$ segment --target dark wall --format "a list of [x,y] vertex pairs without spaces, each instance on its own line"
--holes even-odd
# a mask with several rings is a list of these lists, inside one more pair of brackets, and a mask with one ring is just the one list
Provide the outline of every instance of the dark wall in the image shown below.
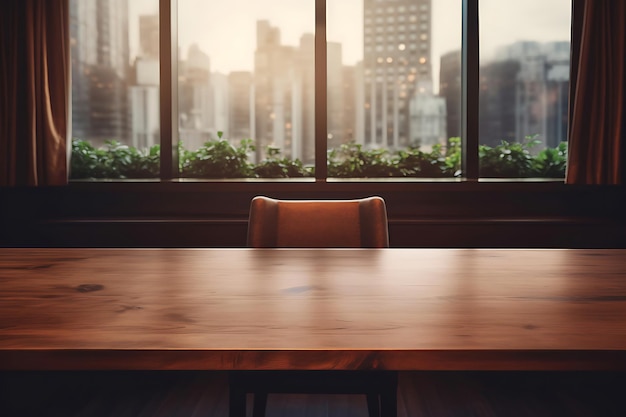
[[626,201],[624,187],[570,186],[559,183],[418,183],[378,182],[296,183],[224,182],[136,183],[73,183],[66,187],[46,188],[0,188],[0,247],[81,247],[245,247],[249,201],[256,195],[296,199],[335,198],[352,198],[380,195],[387,201],[391,247],[491,247],[586,248],[613,247],[626,248]]

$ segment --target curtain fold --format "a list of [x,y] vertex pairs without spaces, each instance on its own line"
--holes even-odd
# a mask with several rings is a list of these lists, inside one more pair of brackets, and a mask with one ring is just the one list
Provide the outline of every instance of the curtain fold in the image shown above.
[[21,1],[0,1],[0,186],[43,186],[62,185],[67,183],[67,149],[68,115],[70,99],[69,78],[69,11],[68,0],[19,0]]
[[626,0],[574,0],[573,6],[572,63],[572,71],[570,97],[570,119],[569,150],[566,184],[622,184],[626,183],[626,43]]

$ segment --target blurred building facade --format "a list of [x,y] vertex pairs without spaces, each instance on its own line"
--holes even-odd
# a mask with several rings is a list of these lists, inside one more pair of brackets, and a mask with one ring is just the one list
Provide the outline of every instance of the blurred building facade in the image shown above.
[[128,15],[128,0],[69,0],[71,48],[72,96],[72,137],[89,141],[98,147],[108,140],[126,141],[129,134],[129,115],[128,84],[130,71],[129,64]]
[[[511,142],[522,142],[529,136],[541,141],[541,146],[534,148],[553,147],[567,140],[568,107],[570,60],[570,42],[564,41],[543,43],[527,41],[523,41],[500,47],[492,60],[483,62],[480,67],[479,122],[480,143],[489,146],[497,146],[504,140]],[[460,109],[461,83],[458,76],[461,62],[461,51],[455,51],[442,56],[441,63],[440,92],[446,99],[448,137],[457,136],[460,132],[461,108]]]
[[[431,0],[400,0],[392,2],[382,2],[374,0],[364,0],[364,19],[363,23],[364,43],[364,83],[363,88],[364,136],[360,142],[369,147],[376,148],[400,149],[430,141],[431,135],[422,138],[424,131],[415,124],[416,119],[425,117],[429,119],[441,117],[438,98],[434,96],[432,88],[431,41],[432,21]],[[432,114],[412,115],[411,110],[423,112],[433,110]],[[444,136],[446,132],[439,132],[436,136]],[[441,126],[439,120],[436,125]]]

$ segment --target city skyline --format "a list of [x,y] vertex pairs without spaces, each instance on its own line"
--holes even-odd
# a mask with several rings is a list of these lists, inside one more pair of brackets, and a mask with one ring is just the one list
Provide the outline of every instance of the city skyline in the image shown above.
[[[314,33],[314,0],[267,0],[263,1],[233,0],[226,2],[207,2],[203,0],[179,0],[179,23],[179,42],[184,53],[192,43],[197,43],[212,59],[212,71],[226,73],[233,71],[251,71],[253,67],[253,54],[255,46],[256,20],[267,20],[281,29],[282,44],[296,46],[303,33]],[[481,0],[481,57],[490,58],[498,47],[524,40],[532,40],[541,42],[569,40],[571,0],[528,0],[524,2],[504,2],[500,0]],[[363,35],[362,30],[363,0],[327,1],[327,41],[342,43],[343,64],[352,65],[363,58]],[[461,48],[461,0],[435,0],[432,5],[432,36],[433,80],[436,88],[439,72],[439,58],[446,53]],[[130,39],[131,57],[138,53],[137,23],[139,14],[153,14],[158,12],[158,0],[134,0],[129,2],[130,14]],[[237,14],[232,11],[246,10],[246,14]],[[236,36],[227,37],[236,30]]]
[[[443,144],[454,135],[460,98],[460,49],[453,50],[440,59],[433,57],[432,0],[365,0],[362,24],[364,59],[354,66],[342,60],[343,44],[328,41],[328,147],[352,141],[370,147],[382,147],[394,150],[415,146]],[[268,19],[255,21],[254,47],[239,52],[254,56],[254,70],[219,72],[209,52],[198,42],[181,51],[179,65],[179,116],[181,140],[196,147],[228,127],[232,141],[248,137],[258,142],[256,159],[262,159],[267,146],[281,148],[286,156],[310,162],[314,156],[314,35],[308,32],[299,33],[299,46],[290,45],[279,25]],[[131,135],[134,146],[148,146],[159,142],[158,79],[158,14],[127,16],[129,0],[72,0],[74,102],[76,109],[85,110],[74,125],[96,141]],[[484,137],[492,141],[518,139],[537,133],[546,144],[548,136],[559,142],[565,130],[561,122],[566,109],[569,68],[569,41],[541,43],[534,40],[512,42],[491,61],[481,63],[481,88],[491,98],[481,102],[481,126],[493,125]],[[440,97],[433,66],[436,61],[446,69]],[[139,33],[140,55],[130,53],[130,32]],[[139,21],[139,26],[131,30],[128,21]],[[498,109],[510,109],[505,114]]]

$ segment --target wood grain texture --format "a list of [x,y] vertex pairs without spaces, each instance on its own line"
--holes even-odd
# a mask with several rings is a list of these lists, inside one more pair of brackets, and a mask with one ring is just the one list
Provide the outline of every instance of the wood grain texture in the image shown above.
[[240,369],[545,370],[626,369],[626,250],[593,250],[313,249],[3,249],[0,253],[0,369],[144,369]]

